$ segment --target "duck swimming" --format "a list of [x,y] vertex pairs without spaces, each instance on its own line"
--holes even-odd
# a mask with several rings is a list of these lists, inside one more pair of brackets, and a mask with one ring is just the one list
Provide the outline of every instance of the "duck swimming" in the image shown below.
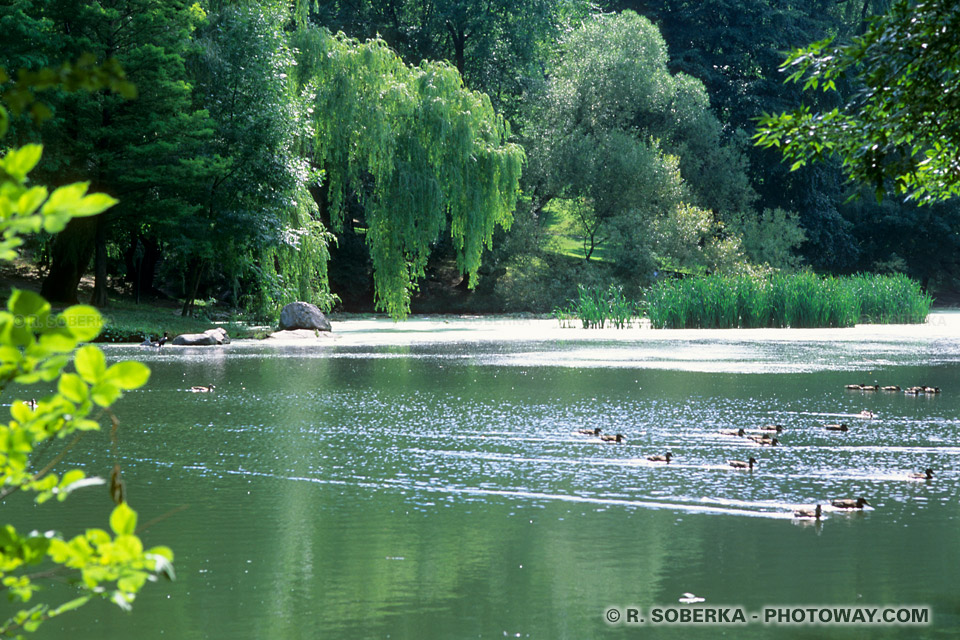
[[851,499],[839,499],[831,501],[832,506],[841,509],[862,509],[864,505],[869,505],[868,501],[862,497],[860,497],[855,500]]
[[601,441],[608,443],[622,443],[625,439],[623,435],[619,433],[615,435],[601,435],[600,437]]
[[849,430],[849,426],[844,423],[842,424],[829,424],[825,425],[825,430],[836,431],[840,431],[844,432]]
[[924,472],[920,473],[914,473],[910,474],[909,478],[919,480],[929,480],[933,479],[934,472],[931,468],[927,468]]
[[600,436],[602,429],[598,427],[594,429],[580,429],[576,431],[577,434],[586,435]]
[[208,387],[206,386],[192,386],[189,391],[196,393],[211,392],[215,387],[212,385]]
[[739,460],[729,460],[728,463],[732,468],[737,469],[747,469],[752,471],[755,464],[757,464],[757,460],[753,457],[750,457],[748,461],[746,462]]
[[745,436],[745,431],[743,428],[737,429],[739,430],[722,429],[719,431],[722,435],[737,436],[741,437]]
[[881,389],[883,391],[900,391],[901,387],[897,385],[889,385],[887,386],[882,386]]
[[815,509],[811,510],[809,509],[799,509],[794,511],[794,517],[799,518],[813,518],[817,520],[821,520],[822,510],[821,505],[817,504]]
[[768,436],[749,436],[749,439],[753,441],[762,446],[775,446],[779,445],[779,440],[776,438],[772,438]]
[[760,427],[759,431],[774,432],[780,433],[783,429],[783,426],[778,424],[771,424]]
[[875,418],[876,414],[871,411],[867,410],[862,410],[858,415],[859,418],[867,419],[871,419]]
[[668,452],[663,455],[656,455],[647,457],[647,460],[653,462],[663,462],[669,464],[672,456],[672,452]]

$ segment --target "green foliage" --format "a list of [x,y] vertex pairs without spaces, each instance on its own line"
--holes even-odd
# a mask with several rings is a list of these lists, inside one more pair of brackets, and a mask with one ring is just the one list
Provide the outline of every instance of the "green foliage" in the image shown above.
[[367,236],[374,272],[376,305],[397,319],[409,313],[410,295],[424,273],[431,246],[448,223],[458,268],[474,283],[484,248],[490,248],[495,227],[508,227],[516,204],[523,151],[509,141],[509,126],[493,109],[486,95],[465,90],[458,72],[447,64],[426,62],[416,67],[407,67],[381,39],[362,43],[316,30],[311,47],[315,67],[310,87],[316,131],[316,160],[326,172],[330,216],[335,230],[342,228],[346,201],[352,192],[362,202]]
[[863,87],[840,107],[818,112],[806,106],[776,115],[765,114],[760,120],[755,140],[759,146],[779,148],[794,171],[809,162],[838,156],[849,179],[874,186],[878,200],[889,186],[908,198],[922,203],[946,199],[960,194],[960,179],[955,161],[960,144],[960,112],[953,86],[960,68],[960,52],[955,35],[960,27],[960,7],[951,0],[898,0],[886,15],[872,22],[864,34],[849,44],[835,44],[831,37],[790,53],[782,68],[789,72],[788,81],[802,82],[805,90],[835,91],[839,81],[854,74]]
[[580,285],[578,289],[578,298],[571,306],[565,309],[554,309],[554,315],[560,322],[562,326],[572,326],[570,323],[573,318],[579,318],[583,328],[604,328],[608,322],[615,328],[626,328],[637,314],[637,306],[626,298],[621,287],[612,284],[605,288],[599,286],[587,287]]
[[904,276],[863,275],[843,278],[821,277],[809,272],[794,274],[772,274],[765,277],[747,276],[704,276],[660,281],[650,288],[646,296],[649,316],[655,328],[671,328],[849,327],[859,322],[900,323],[921,323],[925,321],[931,301],[915,282]]
[[[584,238],[584,255],[588,261],[599,246],[605,248],[604,257],[615,265],[618,276],[626,283],[641,281],[655,265],[654,258],[680,264],[694,258],[687,245],[691,212],[700,212],[710,219],[708,235],[717,241],[707,254],[726,240],[713,220],[749,207],[754,197],[745,177],[743,162],[736,148],[722,143],[719,123],[709,110],[709,101],[702,84],[690,76],[669,73],[666,46],[657,27],[645,18],[627,10],[621,14],[594,15],[566,35],[543,89],[532,97],[525,134],[530,158],[529,190],[542,206],[558,197],[574,203],[579,237]],[[721,252],[732,258],[736,251],[727,246]]]
[[[60,502],[78,488],[103,483],[76,469],[53,473],[69,446],[44,467],[36,468],[41,452],[52,442],[100,428],[95,418],[121,397],[124,391],[141,387],[149,378],[149,369],[141,363],[128,361],[107,365],[103,352],[93,345],[78,346],[98,336],[103,321],[93,307],[76,305],[54,314],[49,303],[36,293],[14,290],[0,316],[0,390],[38,383],[55,386],[56,392],[29,403],[15,396],[10,406],[10,420],[0,426],[0,502],[17,493],[31,493],[38,505],[55,496]],[[145,548],[135,533],[136,513],[121,499],[109,519],[113,534],[93,527],[69,540],[54,532],[21,533],[9,525],[0,526],[0,582],[11,600],[27,604],[40,589],[43,576],[74,577],[80,596],[54,607],[42,602],[16,611],[0,622],[0,637],[16,637],[35,630],[45,621],[75,609],[96,597],[108,599],[127,609],[141,587],[159,571],[172,576],[172,552],[166,547]],[[21,242],[20,234],[46,230],[54,233],[63,229],[71,218],[98,215],[117,201],[103,194],[87,194],[87,183],[69,184],[53,191],[29,184],[28,173],[41,161],[41,146],[30,145],[9,150],[0,162],[0,232],[3,238],[2,259],[9,259]],[[53,570],[37,571],[44,562],[54,564]],[[76,373],[64,371],[72,359]]]
[[741,238],[743,251],[750,261],[756,264],[765,264],[776,269],[794,269],[799,267],[800,259],[796,252],[806,239],[806,234],[795,213],[778,209],[765,209],[759,216],[748,213],[733,214],[728,220],[727,229]]

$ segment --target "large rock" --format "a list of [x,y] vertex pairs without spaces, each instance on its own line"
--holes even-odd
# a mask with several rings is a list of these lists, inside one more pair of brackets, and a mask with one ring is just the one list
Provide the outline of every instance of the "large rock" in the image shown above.
[[279,325],[281,330],[290,330],[303,329],[323,331],[331,331],[331,325],[319,308],[312,304],[304,302],[294,302],[285,306],[281,311]]

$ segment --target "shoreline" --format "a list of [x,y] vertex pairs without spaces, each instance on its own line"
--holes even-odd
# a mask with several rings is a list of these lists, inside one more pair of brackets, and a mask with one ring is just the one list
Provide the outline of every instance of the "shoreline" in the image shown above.
[[398,322],[384,318],[366,319],[332,320],[333,331],[315,336],[313,331],[275,332],[265,339],[237,339],[229,344],[239,346],[261,345],[292,346],[377,346],[477,342],[557,341],[639,343],[665,340],[688,341],[699,340],[769,342],[875,341],[882,342],[925,341],[939,339],[960,339],[960,310],[932,311],[924,324],[862,324],[847,328],[663,329],[633,327],[625,329],[598,329],[562,328],[556,319],[519,318],[499,316],[417,316]]

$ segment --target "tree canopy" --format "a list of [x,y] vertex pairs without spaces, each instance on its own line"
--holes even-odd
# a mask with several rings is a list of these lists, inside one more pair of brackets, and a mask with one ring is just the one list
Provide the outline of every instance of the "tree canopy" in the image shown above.
[[377,305],[394,317],[402,317],[409,311],[410,295],[424,272],[431,246],[448,224],[458,268],[471,279],[476,277],[484,248],[490,247],[495,226],[509,227],[518,192],[523,150],[509,141],[509,124],[493,110],[487,95],[465,89],[458,71],[446,63],[425,62],[415,67],[408,66],[380,39],[361,44],[342,35],[333,37],[319,30],[301,44],[314,65],[307,90],[312,98],[316,135],[315,160],[326,174],[330,215],[335,229],[342,226],[346,200],[352,192],[364,206],[366,240],[372,257]]
[[879,198],[889,187],[909,199],[925,203],[960,195],[960,117],[958,85],[960,70],[960,42],[955,35],[960,27],[960,4],[947,0],[898,0],[887,14],[874,20],[864,34],[848,44],[835,44],[830,37],[793,52],[783,65],[791,81],[803,81],[805,90],[835,91],[840,80],[853,75],[859,86],[841,106],[823,112],[804,106],[776,115],[766,115],[761,119],[756,141],[758,145],[779,147],[794,169],[812,161],[838,156],[849,179],[873,185]]

